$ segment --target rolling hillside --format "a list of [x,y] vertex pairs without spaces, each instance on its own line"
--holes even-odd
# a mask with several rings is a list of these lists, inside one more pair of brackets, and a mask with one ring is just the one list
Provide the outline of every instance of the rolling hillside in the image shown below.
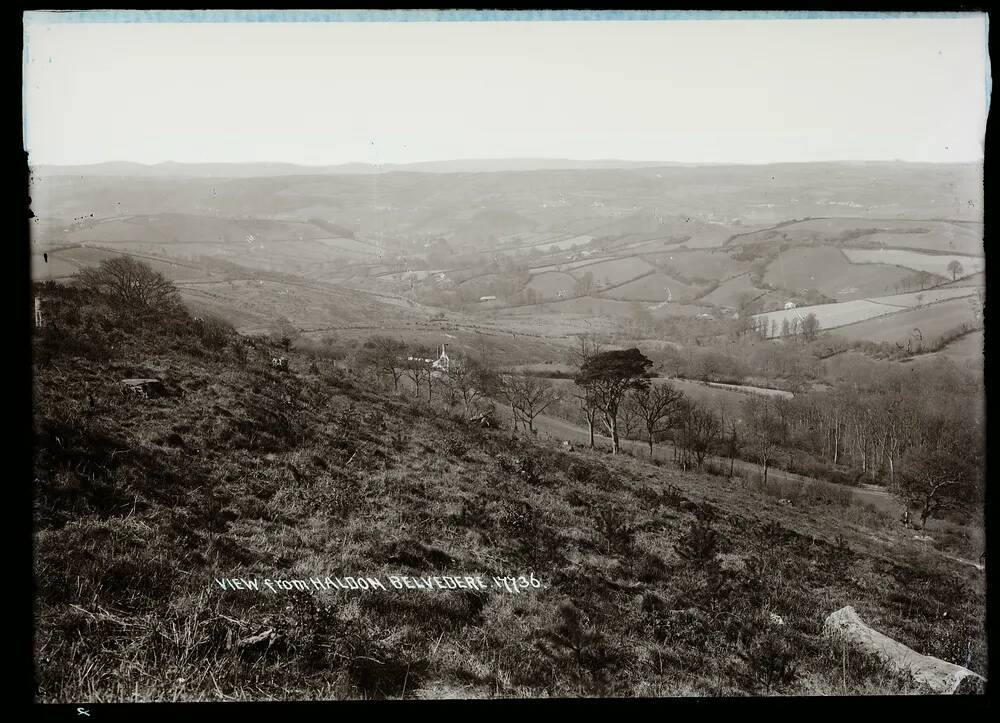
[[[876,662],[823,638],[822,621],[833,610],[850,604],[881,630],[913,648],[985,672],[984,579],[977,569],[919,540],[881,511],[805,484],[764,488],[632,458],[564,448],[505,432],[471,426],[446,406],[380,392],[350,369],[217,327],[200,326],[183,312],[121,317],[116,309],[63,285],[39,288],[50,321],[34,335],[34,487],[37,695],[47,702],[157,701],[373,698],[915,693],[915,687]],[[148,398],[121,394],[121,378],[158,377],[164,393]],[[271,366],[277,354],[289,355],[288,372]]]

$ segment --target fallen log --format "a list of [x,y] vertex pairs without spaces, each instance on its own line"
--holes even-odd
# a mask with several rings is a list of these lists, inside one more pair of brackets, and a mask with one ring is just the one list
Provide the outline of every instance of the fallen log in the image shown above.
[[847,641],[877,656],[896,670],[909,674],[916,682],[924,684],[936,694],[985,694],[986,679],[974,672],[963,667],[934,657],[921,654],[866,625],[850,605],[829,614],[824,624],[824,635],[830,638]]

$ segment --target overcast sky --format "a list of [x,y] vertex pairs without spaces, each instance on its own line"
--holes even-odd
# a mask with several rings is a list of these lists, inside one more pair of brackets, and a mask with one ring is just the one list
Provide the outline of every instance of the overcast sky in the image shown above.
[[989,76],[985,14],[949,19],[696,20],[611,22],[201,23],[48,23],[42,13],[25,22],[24,102],[26,143],[32,164],[72,164],[122,160],[143,162],[280,161],[305,164],[394,163],[444,159],[530,157],[733,163],[827,160],[981,161]]

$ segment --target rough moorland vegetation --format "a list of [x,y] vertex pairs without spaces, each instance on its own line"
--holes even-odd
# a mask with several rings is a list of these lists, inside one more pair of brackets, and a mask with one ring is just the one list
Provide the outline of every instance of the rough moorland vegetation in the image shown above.
[[[863,693],[910,692],[914,687],[875,662],[822,637],[823,619],[848,603],[879,629],[914,648],[985,673],[984,587],[981,572],[913,541],[910,533],[847,504],[804,498],[791,506],[728,479],[584,451],[568,451],[507,430],[471,427],[461,405],[373,391],[364,376],[327,359],[260,337],[241,337],[223,322],[193,318],[178,304],[125,307],[99,288],[36,284],[45,317],[34,338],[34,486],[37,697],[44,701],[324,699],[389,697]],[[540,588],[316,590],[223,590],[217,579],[270,580],[402,575],[531,576],[541,581]],[[122,392],[124,378],[157,378],[163,393],[149,396]],[[279,354],[288,357],[287,370],[271,364]]]

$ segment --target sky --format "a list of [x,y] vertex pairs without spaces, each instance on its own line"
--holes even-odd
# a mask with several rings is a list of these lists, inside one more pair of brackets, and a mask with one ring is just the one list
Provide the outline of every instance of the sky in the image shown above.
[[180,162],[400,163],[471,158],[563,158],[708,163],[759,163],[831,160],[897,160],[932,162],[981,162],[988,104],[987,19],[983,13],[953,18],[492,22],[157,22],[139,23],[55,22],[43,12],[25,15],[23,98],[25,143],[31,164],[83,164],[109,161]]

